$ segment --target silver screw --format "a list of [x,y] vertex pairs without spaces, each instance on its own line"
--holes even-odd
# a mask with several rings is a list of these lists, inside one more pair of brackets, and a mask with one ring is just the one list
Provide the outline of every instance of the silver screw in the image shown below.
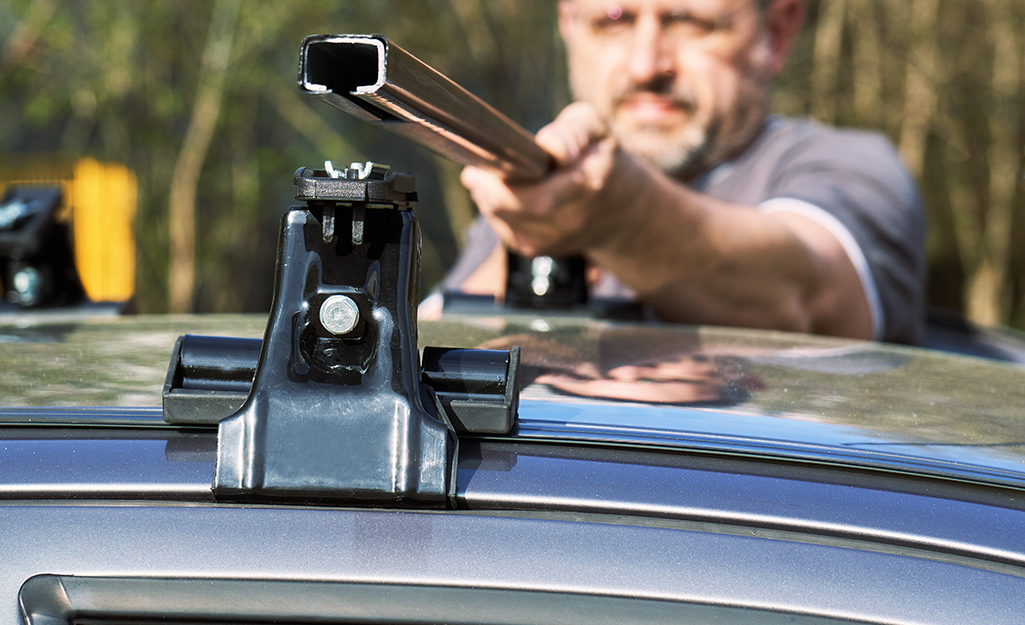
[[21,269],[16,272],[12,279],[14,289],[14,293],[9,294],[9,298],[26,307],[31,307],[36,305],[41,301],[43,288],[44,279],[42,273],[34,267],[29,266]]
[[358,306],[351,298],[341,295],[335,295],[326,299],[321,306],[319,315],[322,326],[328,331],[336,335],[344,335],[350,333],[356,326],[360,319]]

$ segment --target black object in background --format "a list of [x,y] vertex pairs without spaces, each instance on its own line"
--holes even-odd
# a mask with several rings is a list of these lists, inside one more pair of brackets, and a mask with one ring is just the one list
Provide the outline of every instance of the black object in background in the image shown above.
[[70,227],[56,220],[56,215],[61,205],[62,194],[59,187],[12,187],[4,195],[0,203],[0,264],[5,300],[25,308],[74,304],[83,300],[84,291],[76,269]]

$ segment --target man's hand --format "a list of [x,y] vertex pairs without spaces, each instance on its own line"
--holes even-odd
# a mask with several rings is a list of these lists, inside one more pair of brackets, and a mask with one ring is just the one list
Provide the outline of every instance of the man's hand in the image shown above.
[[508,247],[526,256],[578,254],[597,244],[615,230],[618,219],[615,211],[602,210],[608,199],[604,192],[619,153],[615,142],[593,108],[589,104],[575,103],[564,110],[557,119],[537,133],[536,140],[552,156],[557,168],[551,175],[541,181],[509,181],[492,172],[474,167],[465,167],[461,178],[485,218]]

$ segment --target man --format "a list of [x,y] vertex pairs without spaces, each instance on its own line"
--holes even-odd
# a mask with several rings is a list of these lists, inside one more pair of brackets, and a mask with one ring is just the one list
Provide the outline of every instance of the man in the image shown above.
[[537,134],[537,142],[552,154],[557,169],[542,181],[506,180],[493,172],[468,167],[461,176],[485,219],[474,227],[466,253],[447,280],[446,287],[501,296],[505,256],[499,243],[528,256],[583,254],[601,273],[597,293],[630,292],[663,320],[788,330],[911,343],[921,340],[924,261],[924,216],[917,190],[889,144],[873,134],[835,131],[814,124],[769,117],[771,82],[782,71],[792,42],[803,22],[803,0],[559,0],[559,27],[567,47],[572,87],[577,100]]

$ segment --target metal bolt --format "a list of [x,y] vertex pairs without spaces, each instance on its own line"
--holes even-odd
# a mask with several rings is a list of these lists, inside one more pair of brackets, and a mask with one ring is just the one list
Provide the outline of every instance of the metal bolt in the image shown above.
[[341,295],[335,295],[326,299],[321,306],[319,315],[322,326],[328,331],[336,335],[344,335],[349,333],[356,327],[360,318],[358,306],[351,298]]
[[552,277],[555,267],[555,262],[551,257],[545,256],[539,256],[532,259],[531,265],[532,283],[532,289],[535,295],[540,297],[546,295],[549,291],[552,285]]
[[31,307],[39,304],[42,299],[42,295],[44,279],[42,273],[36,268],[30,266],[19,269],[12,278],[14,293],[9,294],[9,298],[26,307]]

